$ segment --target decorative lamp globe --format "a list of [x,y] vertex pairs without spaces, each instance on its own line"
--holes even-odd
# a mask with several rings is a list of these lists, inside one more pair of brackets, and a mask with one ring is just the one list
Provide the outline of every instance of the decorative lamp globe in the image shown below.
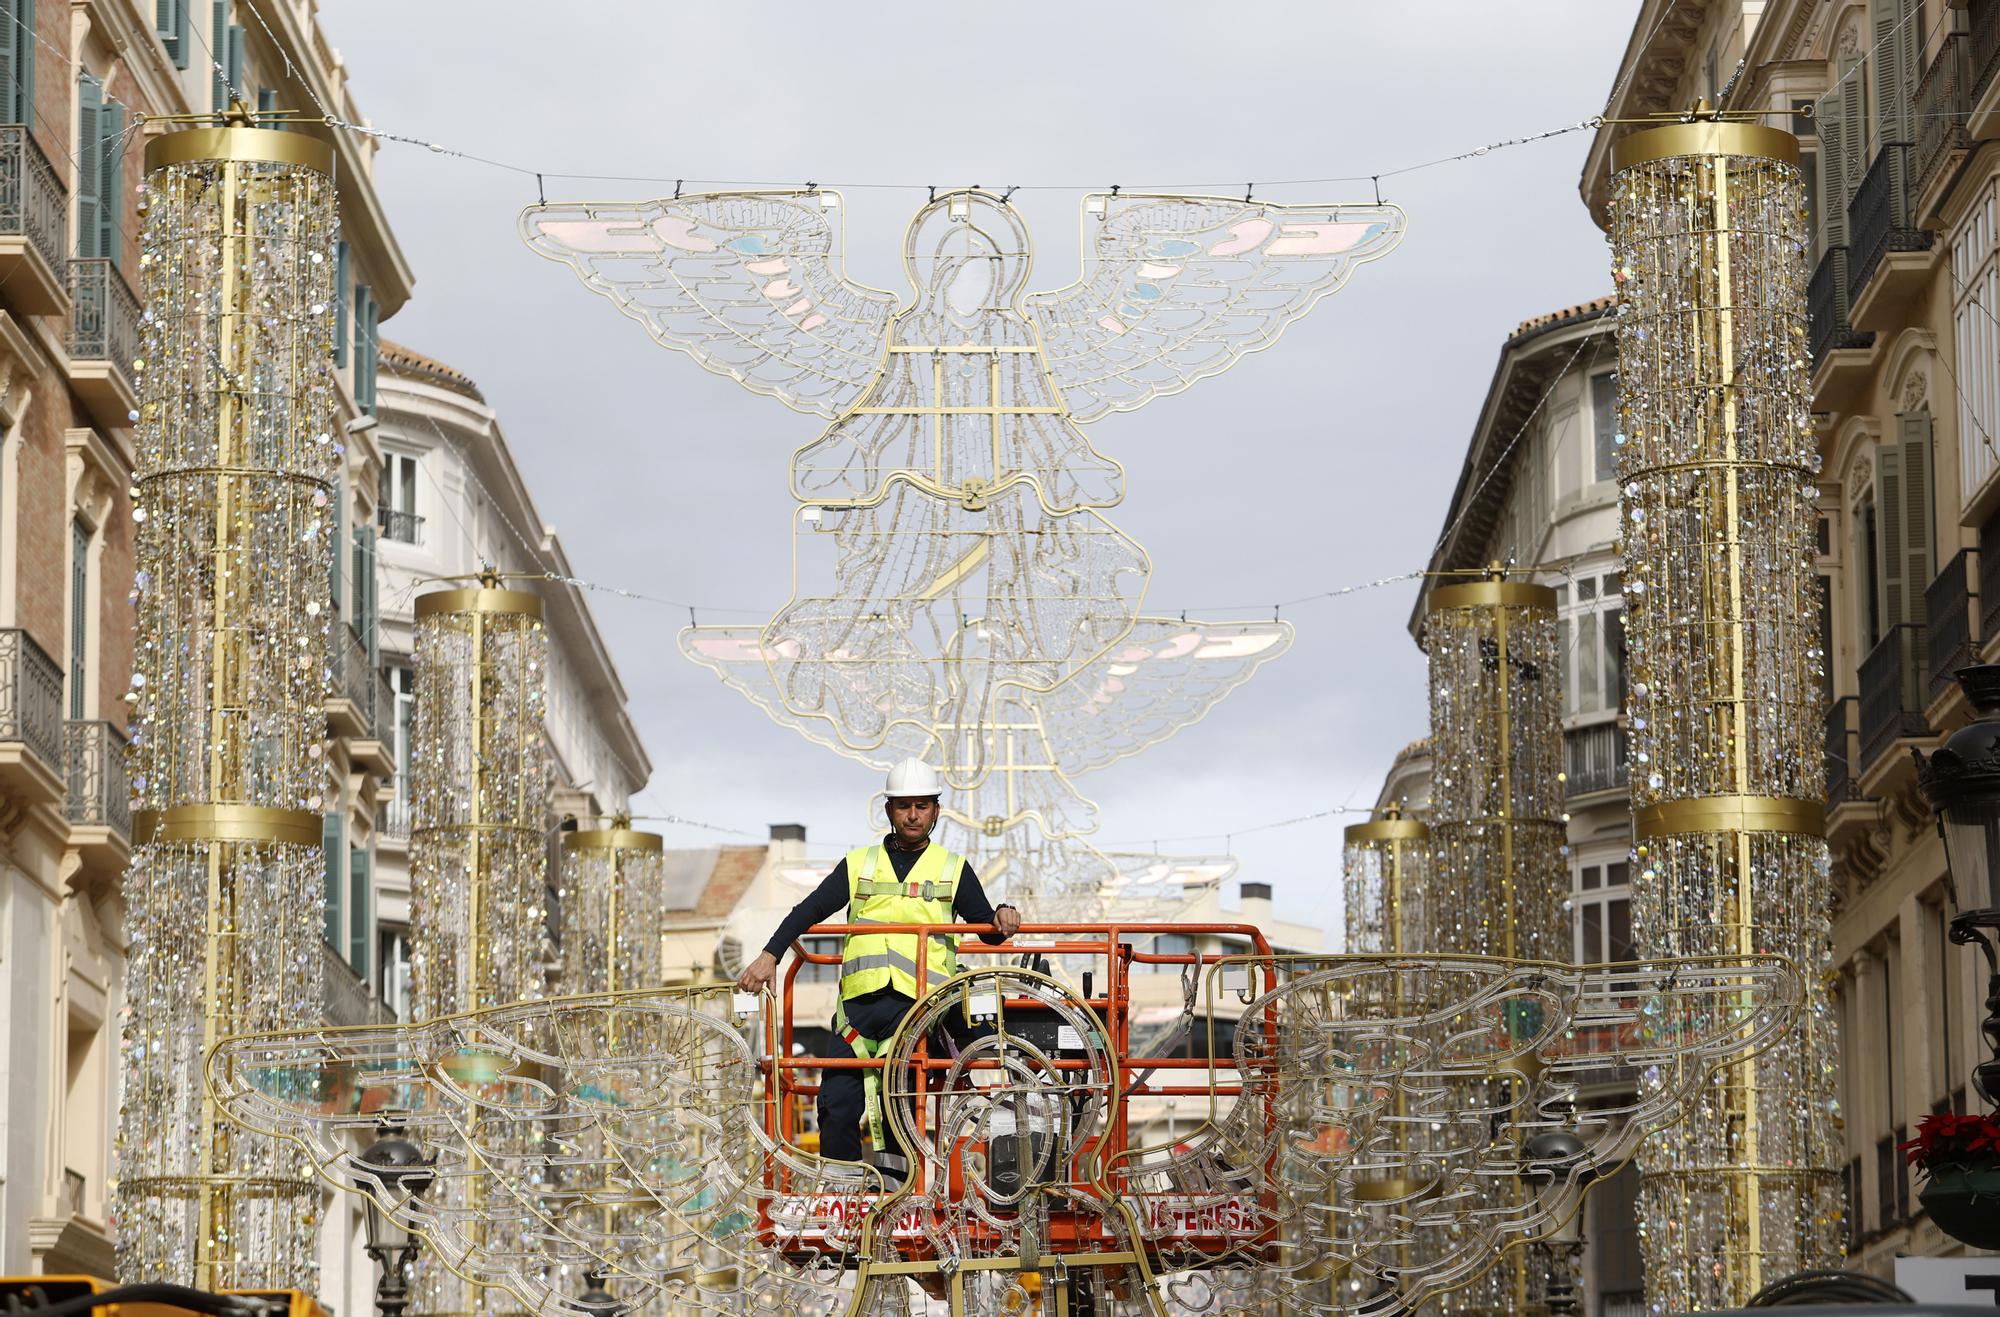
[[387,1130],[357,1158],[362,1172],[357,1178],[357,1186],[364,1192],[366,1203],[365,1223],[367,1252],[380,1258],[391,1251],[410,1249],[415,1241],[406,1223],[392,1209],[429,1189],[435,1174],[433,1164],[415,1143]]

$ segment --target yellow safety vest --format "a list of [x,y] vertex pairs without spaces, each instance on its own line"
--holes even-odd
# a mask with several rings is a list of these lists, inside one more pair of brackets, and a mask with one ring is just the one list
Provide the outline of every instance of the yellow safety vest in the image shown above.
[[[955,890],[965,866],[963,858],[934,843],[925,847],[906,877],[898,880],[885,848],[880,844],[851,851],[846,858],[850,896],[847,921],[854,924],[952,924]],[[888,987],[913,998],[919,996],[916,976],[917,934],[863,934],[848,935],[842,950],[841,995],[843,1000]],[[958,971],[954,937],[929,938],[926,990],[933,989]]]

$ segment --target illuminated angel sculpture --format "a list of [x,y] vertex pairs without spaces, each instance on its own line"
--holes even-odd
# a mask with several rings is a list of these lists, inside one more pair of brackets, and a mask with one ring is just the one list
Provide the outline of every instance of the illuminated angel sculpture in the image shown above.
[[[794,453],[792,491],[804,506],[799,590],[761,635],[778,705],[793,717],[824,719],[844,748],[877,749],[904,718],[929,736],[940,722],[979,723],[1003,684],[1046,692],[1113,648],[1136,619],[1150,565],[1141,549],[1100,514],[1123,497],[1123,471],[1093,450],[1078,424],[1179,390],[1268,344],[1362,263],[1388,252],[1402,235],[1402,213],[1391,206],[1311,207],[1178,196],[1086,197],[1085,274],[1075,285],[1026,295],[1031,253],[1025,223],[1000,197],[969,190],[945,195],[917,213],[903,248],[913,292],[904,304],[841,273],[837,196],[821,192],[721,194],[629,205],[560,205],[531,208],[522,225],[531,248],[571,266],[662,343],[793,407],[830,419],[824,434]],[[970,785],[982,765],[937,752],[958,785]]]

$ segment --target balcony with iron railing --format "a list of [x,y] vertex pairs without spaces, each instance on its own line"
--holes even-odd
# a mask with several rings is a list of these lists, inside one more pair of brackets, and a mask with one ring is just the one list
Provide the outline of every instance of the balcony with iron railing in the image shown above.
[[354,738],[374,739],[375,666],[370,662],[365,645],[351,623],[335,623],[329,637],[329,656],[333,677],[328,719],[336,735]]
[[1846,349],[1865,348],[1872,346],[1874,335],[1854,328],[1849,321],[1848,284],[1848,247],[1834,246],[1824,251],[1810,279],[1808,287],[1808,346],[1815,374],[1814,381],[1816,393],[1823,388],[1822,373],[1829,365],[1830,355]]
[[1947,35],[1919,81],[1913,103],[1915,145],[1912,196],[1917,199],[1919,220],[1934,205],[1933,188],[1950,179],[1971,143],[1966,123],[1971,103],[1971,41],[1968,33],[1956,32]]
[[131,794],[127,738],[115,724],[100,720],[72,720],[65,722],[67,796],[65,814],[70,823],[81,826],[106,828],[129,841],[131,832],[130,801]]
[[377,836],[395,842],[407,843],[410,835],[411,819],[409,798],[399,792],[383,804],[377,822]]
[[66,756],[62,702],[63,679],[60,668],[22,629],[0,628],[0,782],[19,802],[57,804],[66,797]]
[[369,988],[365,980],[352,967],[336,948],[321,939],[320,946],[323,969],[323,1003],[326,1023],[338,1027],[394,1023],[393,1014]]
[[1565,797],[1572,799],[1600,792],[1626,789],[1629,785],[1628,740],[1625,730],[1613,721],[1569,729],[1564,732],[1565,770]]
[[381,536],[384,540],[413,546],[422,544],[422,528],[424,519],[420,514],[383,507],[378,510],[378,523]]
[[1905,142],[1883,142],[1848,207],[1848,312],[1851,323],[1864,329],[1885,328],[1922,285],[1929,262],[1919,254],[1929,251],[1935,236],[1917,225],[1912,185],[1912,144]]
[[1982,139],[1990,134],[1992,126],[1989,122],[2000,112],[2000,0],[1971,0],[1969,19],[1969,63],[1972,107],[1967,120],[1972,137]]
[[65,270],[68,252],[68,192],[27,126],[0,124],[0,304],[31,315],[57,315],[66,311]]
[[1858,779],[1859,740],[1855,722],[1858,700],[1856,696],[1844,696],[1829,703],[1824,720],[1826,787],[1826,808],[1831,815],[1841,805],[1863,799]]
[[1951,559],[1925,590],[1926,626],[1928,634],[1928,680],[1926,692],[1927,708],[1957,689],[1953,674],[1973,661],[1976,644],[1971,619],[1977,600],[1970,583],[1976,550],[1963,549]]
[[1912,624],[1893,625],[1863,661],[1859,671],[1860,755],[1855,776],[1865,779],[1881,757],[1894,749],[1898,739],[1929,736],[1930,729],[1925,719],[1926,693],[1929,679],[1927,638],[1924,626]]
[[70,260],[67,267],[70,319],[67,348],[71,381],[100,426],[108,429],[128,427],[130,414],[136,407],[136,382],[132,367],[138,352],[141,305],[114,262],[104,258]]

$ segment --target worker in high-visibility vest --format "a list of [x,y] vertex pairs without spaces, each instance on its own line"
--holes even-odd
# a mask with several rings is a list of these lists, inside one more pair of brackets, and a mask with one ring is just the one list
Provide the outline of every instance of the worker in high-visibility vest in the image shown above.
[[[736,984],[741,991],[757,992],[772,983],[780,957],[811,926],[829,921],[845,905],[851,924],[950,924],[953,920],[992,925],[995,931],[979,935],[986,943],[1003,943],[1019,929],[1022,917],[1012,905],[992,906],[968,861],[929,840],[939,818],[940,781],[934,768],[916,759],[906,759],[891,769],[886,784],[888,832],[879,843],[851,851],[812,893],[791,910],[762,952],[744,971]],[[852,934],[843,942],[839,1005],[827,1054],[836,1057],[877,1057],[917,999],[917,934]],[[821,1155],[854,1162],[861,1159],[860,1122],[867,1116],[880,1168],[900,1175],[908,1169],[902,1155],[884,1145],[878,1070],[834,1069],[823,1072],[819,1102]],[[929,937],[923,990],[930,991],[959,970],[952,938]]]

